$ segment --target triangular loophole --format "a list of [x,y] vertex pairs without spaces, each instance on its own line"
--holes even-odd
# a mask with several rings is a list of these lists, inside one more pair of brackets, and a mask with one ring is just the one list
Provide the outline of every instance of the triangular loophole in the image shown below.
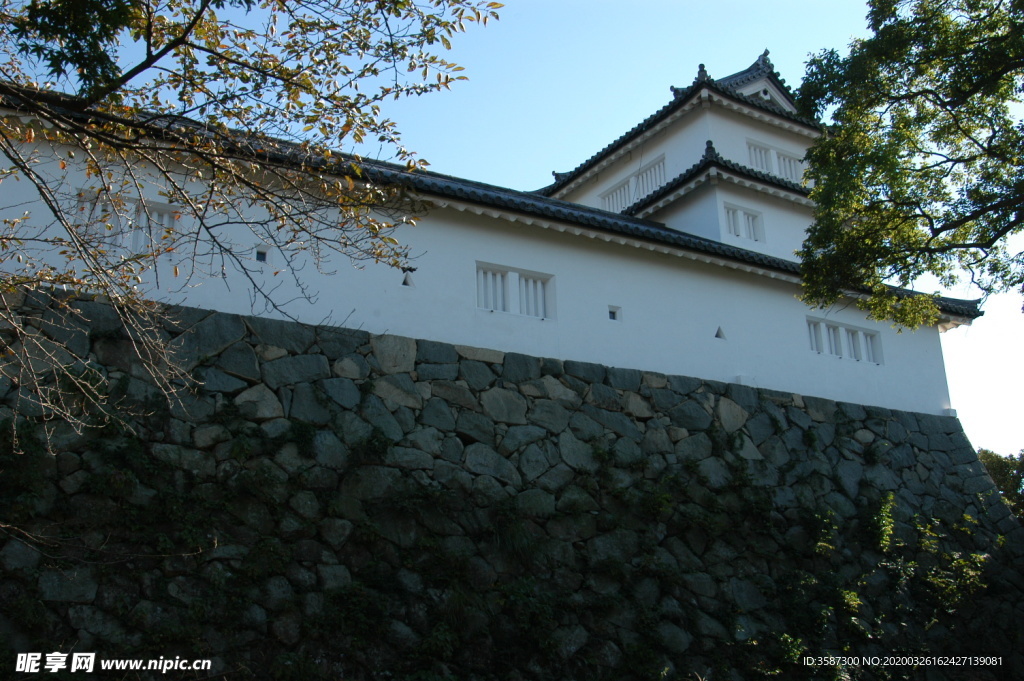
[[717,331],[715,335],[715,338],[722,339],[726,339],[726,337],[721,327],[718,327]]
[[406,273],[403,279],[402,286],[407,286],[411,287],[414,286],[412,278],[411,273]]

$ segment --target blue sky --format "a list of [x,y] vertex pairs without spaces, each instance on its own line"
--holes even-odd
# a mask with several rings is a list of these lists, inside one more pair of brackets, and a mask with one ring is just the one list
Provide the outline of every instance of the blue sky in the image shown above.
[[[670,100],[669,85],[684,86],[692,81],[701,62],[715,78],[746,68],[766,47],[779,73],[794,87],[799,85],[808,55],[826,48],[844,50],[852,39],[866,34],[866,4],[851,0],[722,0],[715,2],[652,0],[508,0],[499,21],[456,37],[451,58],[465,67],[469,80],[455,85],[451,91],[398,102],[386,112],[398,121],[405,145],[430,163],[431,170],[517,189],[536,189],[551,182],[551,170],[567,171],[580,163]],[[1024,412],[1024,366],[1018,348],[1024,335],[1021,295],[1011,294],[989,300],[985,316],[969,328],[945,333],[943,340],[953,403],[973,444],[1007,454],[1024,450],[1024,429],[1018,424]],[[962,289],[951,293],[960,297],[977,297],[978,293]]]

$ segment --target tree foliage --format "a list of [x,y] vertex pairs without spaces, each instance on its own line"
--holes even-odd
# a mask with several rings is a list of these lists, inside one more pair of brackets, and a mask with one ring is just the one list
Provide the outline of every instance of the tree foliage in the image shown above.
[[[486,23],[500,4],[477,0],[0,0],[0,137],[0,191],[23,202],[4,206],[0,231],[0,298],[11,301],[16,291],[59,288],[110,299],[126,324],[151,323],[160,310],[146,301],[146,287],[159,277],[180,282],[181,289],[232,271],[249,284],[255,309],[280,308],[273,287],[253,253],[260,246],[274,251],[276,269],[301,296],[316,296],[302,276],[303,268],[357,260],[403,265],[406,253],[391,232],[414,215],[399,188],[375,184],[365,172],[359,154],[397,161],[413,169],[423,163],[403,147],[395,124],[380,112],[384,100],[445,89],[462,77],[461,68],[441,57],[451,37],[472,22]],[[0,383],[23,387],[40,378],[27,353],[36,335],[6,301],[0,307],[5,356],[0,363]],[[138,343],[155,343],[146,356],[159,356],[159,339],[134,331]],[[154,363],[152,380],[166,382],[166,366]]]
[[871,37],[853,42],[847,57],[828,49],[810,59],[800,97],[803,114],[817,118],[829,115],[833,123],[808,155],[816,215],[801,253],[805,271],[805,299],[820,305],[832,304],[847,290],[871,292],[864,304],[874,316],[913,326],[935,320],[936,309],[930,296],[908,298],[888,286],[910,287],[922,275],[933,274],[947,287],[966,274],[987,293],[1020,287],[1024,281],[1024,256],[1007,241],[1024,226],[1024,136],[1019,105],[1024,84],[1024,2],[997,0],[870,0],[868,19]]
[[1016,455],[1002,456],[985,448],[978,451],[979,458],[985,466],[1007,504],[1018,518],[1024,521],[1024,450]]

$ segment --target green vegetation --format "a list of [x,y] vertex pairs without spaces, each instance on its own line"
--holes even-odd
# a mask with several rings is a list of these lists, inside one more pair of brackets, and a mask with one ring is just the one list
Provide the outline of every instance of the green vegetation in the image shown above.
[[909,327],[935,322],[937,310],[930,296],[907,298],[887,285],[912,286],[921,275],[932,274],[948,287],[965,273],[987,292],[1019,288],[1024,274],[1024,262],[1007,241],[1024,230],[1021,150],[1024,140],[1019,104],[1024,73],[1024,5],[1000,0],[869,0],[868,38],[853,42],[846,57],[835,50],[822,51],[810,60],[799,96],[803,114],[813,118],[828,115],[833,123],[807,154],[816,217],[801,252],[805,301],[827,307],[849,290],[869,292],[870,298],[857,302],[879,319],[889,318]]
[[996,485],[1003,499],[1013,512],[1019,519],[1024,520],[1024,450],[1016,455],[1002,456],[985,449],[979,449],[978,454],[979,458],[985,466]]

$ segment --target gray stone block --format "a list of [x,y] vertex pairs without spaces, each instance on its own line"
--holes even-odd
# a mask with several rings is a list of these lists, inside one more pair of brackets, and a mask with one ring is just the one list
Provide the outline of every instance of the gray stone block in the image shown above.
[[520,426],[511,426],[499,444],[499,451],[506,456],[513,453],[526,446],[543,438],[546,434],[545,429],[532,425],[524,425]]
[[241,318],[236,315],[219,313],[207,317],[168,343],[168,350],[174,362],[185,370],[190,370],[199,364],[215,357],[245,336],[246,330]]
[[555,497],[551,494],[541,489],[534,488],[526,490],[518,494],[515,499],[516,507],[519,512],[526,516],[544,518],[552,516],[555,511]]
[[98,588],[98,584],[93,577],[91,569],[80,567],[75,569],[63,570],[48,570],[41,573],[38,580],[38,586],[41,600],[74,603],[91,603],[95,599]]
[[591,363],[567,360],[563,364],[565,373],[575,377],[585,382],[593,384],[599,384],[603,382],[606,374],[606,368],[602,365]]
[[555,434],[560,433],[568,427],[570,416],[570,412],[553,400],[535,400],[533,407],[529,413],[529,421]]
[[246,317],[245,322],[255,338],[258,344],[282,348],[293,354],[303,354],[312,346],[316,339],[316,334],[312,327],[294,322],[260,317]]
[[375,356],[380,365],[381,372],[389,374],[398,373],[408,373],[414,370],[416,361],[417,345],[415,339],[390,335],[372,336],[370,342]]
[[408,374],[395,374],[378,378],[373,384],[373,393],[379,397],[395,404],[413,409],[420,409],[423,405],[423,399],[415,384]]
[[9,571],[20,570],[30,570],[36,567],[41,559],[41,555],[38,550],[18,540],[12,538],[7,541],[0,553],[0,564],[4,569]]
[[431,387],[433,396],[441,399],[453,405],[470,409],[477,411],[482,411],[479,402],[472,392],[465,386],[457,382],[443,381],[435,381]]
[[668,415],[674,425],[685,429],[689,431],[696,431],[705,430],[711,425],[712,417],[710,413],[696,400],[688,400],[669,410]]
[[347,378],[331,378],[319,381],[317,384],[326,396],[345,409],[353,409],[357,407],[361,399],[361,394],[358,388],[354,382]]
[[459,376],[459,364],[416,364],[416,373],[417,381],[449,380],[456,380]]
[[586,403],[605,410],[618,410],[622,409],[622,400],[620,394],[612,388],[601,384],[592,384],[584,397]]
[[501,388],[493,388],[481,394],[480,399],[485,414],[496,422],[511,424],[526,424],[527,400],[517,392]]
[[437,397],[433,397],[427,401],[419,416],[419,420],[422,424],[436,428],[441,431],[452,431],[455,427],[456,421],[451,409],[445,401]]
[[356,352],[361,347],[369,342],[370,334],[364,331],[322,326],[315,328],[315,343],[329,360],[333,361]]
[[395,417],[386,407],[380,398],[374,395],[368,395],[363,399],[360,414],[372,427],[380,430],[388,440],[396,442],[402,439],[406,433]]
[[322,355],[294,355],[263,363],[262,370],[263,379],[267,386],[275,390],[280,387],[303,382],[311,382],[331,377],[331,371],[326,358]]
[[599,409],[590,405],[583,405],[582,409],[585,414],[595,421],[618,434],[624,437],[630,438],[638,442],[642,439],[643,434],[634,422],[621,412]]
[[518,384],[523,382],[540,378],[541,374],[541,362],[539,358],[522,354],[506,352],[502,367],[502,379],[506,381]]
[[211,367],[201,367],[195,370],[195,375],[197,379],[207,391],[234,394],[249,387],[249,384],[222,371]]
[[481,362],[469,360],[463,360],[459,365],[459,373],[458,377],[466,382],[470,389],[476,391],[481,391],[490,387],[497,378],[496,374],[492,371],[488,365]]
[[473,473],[492,477],[517,487],[521,486],[521,477],[514,467],[510,462],[488,446],[479,443],[466,446],[465,453],[465,463],[466,469]]
[[609,386],[615,389],[631,391],[635,392],[639,390],[642,375],[641,371],[635,369],[613,368],[608,368],[606,372],[606,376],[605,380]]
[[458,435],[464,438],[468,438],[469,442],[478,442],[490,445],[494,444],[495,438],[494,423],[487,416],[473,412],[465,411],[460,414],[456,423],[455,430]]
[[454,346],[448,343],[424,340],[417,341],[416,358],[416,363],[425,363],[444,364],[457,363],[459,360],[459,356]]
[[244,417],[256,420],[265,420],[284,417],[284,409],[278,397],[265,384],[259,384],[241,393],[234,398],[234,402]]
[[230,346],[219,355],[216,363],[216,367],[229,375],[252,382],[260,380],[261,374],[258,360],[252,346],[245,342],[239,342]]

